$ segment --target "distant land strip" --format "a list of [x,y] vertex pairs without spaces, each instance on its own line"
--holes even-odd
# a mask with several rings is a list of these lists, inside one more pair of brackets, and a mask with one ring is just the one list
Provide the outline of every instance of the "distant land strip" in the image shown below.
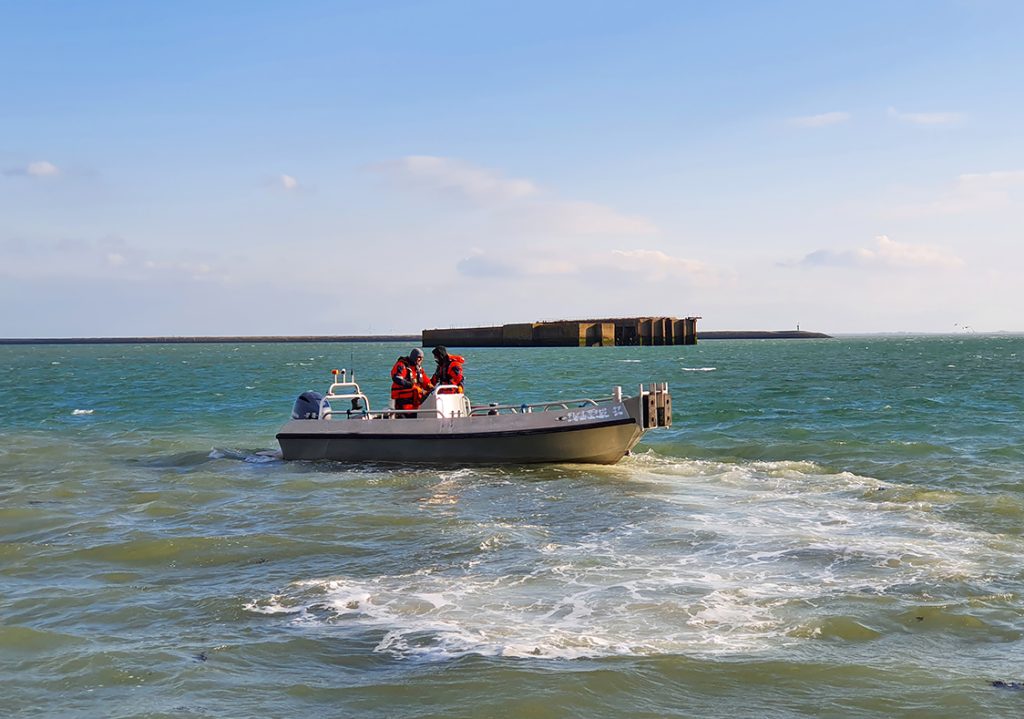
[[798,339],[831,338],[829,334],[796,330],[787,331],[697,331],[697,340],[726,339]]
[[[399,335],[356,335],[340,336],[322,335],[300,336],[178,336],[156,337],[100,337],[38,338],[0,338],[0,345],[118,344],[253,343],[332,343],[355,342],[409,342],[420,345],[422,338],[421,334],[403,334]],[[795,339],[832,338],[828,334],[795,330],[787,331],[697,331],[697,340],[740,339]]]
[[146,337],[49,338],[0,338],[0,344],[10,345],[55,344],[160,344],[197,343],[285,343],[394,342],[402,341],[420,344],[421,334],[402,335],[302,336],[190,336]]

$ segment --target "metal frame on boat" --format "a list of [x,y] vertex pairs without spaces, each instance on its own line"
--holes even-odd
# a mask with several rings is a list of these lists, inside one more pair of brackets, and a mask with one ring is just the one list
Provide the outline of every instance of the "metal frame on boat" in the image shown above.
[[584,398],[513,405],[496,403],[474,408],[468,397],[450,385],[436,388],[417,410],[384,409],[372,412],[369,400],[352,377],[346,381],[346,371],[334,370],[335,380],[305,418],[295,418],[283,426],[277,435],[284,459],[460,465],[471,464],[580,463],[614,464],[635,446],[647,429],[672,426],[671,397],[667,383],[641,384],[636,395],[625,397],[617,386],[610,397],[596,399]]

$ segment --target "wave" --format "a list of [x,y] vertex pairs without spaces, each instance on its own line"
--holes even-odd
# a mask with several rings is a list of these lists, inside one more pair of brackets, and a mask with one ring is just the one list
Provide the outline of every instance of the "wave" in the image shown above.
[[715,367],[680,367],[681,371],[686,372],[708,372],[715,371],[718,369]]
[[261,464],[278,461],[282,459],[282,455],[280,449],[257,450],[253,449],[251,450],[228,448],[213,448],[207,456],[210,459],[229,459],[242,461],[255,464]]
[[[403,659],[447,660],[469,655],[553,659],[619,656],[751,654],[811,640],[865,642],[918,629],[916,616],[952,631],[974,632],[988,641],[1011,641],[1003,615],[1013,614],[1014,593],[993,597],[983,611],[971,603],[973,594],[956,589],[975,576],[990,584],[1003,566],[1009,581],[1015,576],[1014,547],[933,512],[916,497],[900,496],[895,485],[847,472],[832,472],[810,461],[727,463],[662,457],[650,450],[586,477],[562,467],[563,489],[545,489],[573,519],[512,513],[517,482],[502,491],[503,519],[450,524],[451,512],[440,504],[465,503],[486,477],[460,472],[439,476],[423,509],[445,517],[449,543],[460,548],[456,564],[439,563],[413,572],[353,573],[299,580],[266,597],[246,601],[245,610],[320,631],[355,632],[376,642],[374,651]],[[584,498],[572,504],[585,482],[623,481],[613,521]],[[916,607],[924,591],[939,601],[940,587],[954,587],[941,601],[951,619],[931,619]],[[987,613],[995,617],[962,623],[955,617]],[[565,534],[565,522],[594,529]],[[525,496],[536,491],[518,482]]]

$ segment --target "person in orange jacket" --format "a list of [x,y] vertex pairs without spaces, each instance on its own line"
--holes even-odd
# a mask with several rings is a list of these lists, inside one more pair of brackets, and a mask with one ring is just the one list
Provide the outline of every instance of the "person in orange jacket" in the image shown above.
[[[432,390],[433,386],[422,368],[424,354],[420,348],[413,348],[407,357],[399,357],[392,369],[391,374],[392,378],[391,395],[396,409],[417,409],[428,394]],[[410,417],[417,416],[411,413],[399,416]]]
[[461,355],[449,354],[446,348],[442,346],[438,346],[433,349],[433,353],[437,366],[431,380],[432,386],[438,387],[442,385],[455,385],[458,390],[447,389],[440,393],[464,393],[464,375],[463,368],[465,360]]

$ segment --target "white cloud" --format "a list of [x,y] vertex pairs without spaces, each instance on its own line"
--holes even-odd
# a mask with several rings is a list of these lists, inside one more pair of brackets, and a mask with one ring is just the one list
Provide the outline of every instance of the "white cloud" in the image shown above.
[[838,124],[848,121],[851,117],[850,113],[836,111],[807,116],[794,117],[789,120],[790,124],[798,127],[813,128],[821,127]]
[[976,186],[981,185],[991,187],[1002,187],[1024,183],[1024,170],[1018,170],[1014,171],[998,171],[987,173],[969,173],[960,175],[958,179],[960,183],[966,186]]
[[227,273],[218,271],[207,262],[193,259],[185,260],[149,260],[141,264],[147,269],[147,274],[188,279],[194,281],[205,281],[210,280],[223,281],[231,278]]
[[577,273],[580,269],[578,265],[566,260],[540,256],[535,252],[520,254],[511,254],[499,252],[487,252],[477,249],[467,257],[459,261],[456,266],[457,271],[464,276],[480,278],[510,278],[566,276]]
[[111,235],[92,239],[67,238],[29,241],[21,239],[9,240],[0,244],[0,266],[17,276],[24,278],[36,277],[95,278],[146,280],[165,278],[196,280],[226,280],[230,278],[228,271],[210,263],[210,257],[181,255],[173,258],[154,256],[144,248],[132,245],[119,236]]
[[810,253],[801,260],[799,264],[811,267],[830,266],[872,268],[923,269],[954,269],[962,266],[964,261],[947,250],[926,245],[919,245],[896,242],[884,234],[875,238],[875,246],[841,251],[821,250]]
[[700,261],[672,256],[659,250],[637,249],[592,253],[585,255],[565,253],[550,249],[514,254],[500,251],[488,252],[477,250],[457,264],[457,271],[466,276],[484,278],[573,277],[585,280],[590,279],[597,283],[606,283],[611,276],[618,282],[659,283],[668,281],[705,285],[717,284],[722,273]]
[[285,190],[289,191],[297,189],[299,186],[299,182],[295,177],[286,174],[282,174],[279,179],[281,185]]
[[378,169],[405,184],[427,189],[454,193],[484,205],[509,202],[536,195],[538,191],[535,185],[527,179],[506,178],[499,173],[489,169],[476,167],[455,159],[431,156],[408,156],[397,160],[377,165]]
[[605,205],[586,201],[561,199],[541,190],[535,183],[527,179],[507,178],[497,171],[474,166],[456,159],[430,156],[410,156],[398,160],[377,165],[375,169],[384,172],[395,181],[415,189],[454,195],[471,202],[475,208],[492,214],[492,219],[506,232],[518,232],[523,235],[536,236],[541,234],[567,236],[608,235],[616,236],[657,234],[658,228],[646,218],[623,214]]
[[911,124],[925,126],[945,126],[958,125],[965,121],[966,117],[963,113],[953,112],[902,112],[891,106],[888,110],[888,114],[897,120]]
[[54,176],[60,174],[59,168],[47,161],[37,161],[29,164],[26,169],[28,175],[41,177],[44,176]]
[[715,284],[719,273],[708,264],[692,259],[675,257],[658,250],[635,249],[631,250],[615,250],[610,254],[611,266],[619,271],[638,275],[651,282],[658,282],[674,279],[682,279],[694,281],[700,284]]
[[524,214],[523,219],[531,223],[541,231],[572,235],[647,235],[656,233],[659,229],[644,217],[624,215],[608,207],[595,203],[580,201],[552,201],[533,203],[530,207],[519,208]]
[[901,243],[891,240],[888,236],[882,235],[875,238],[877,246],[870,256],[872,260],[888,266],[903,267],[922,267],[955,268],[963,265],[963,261],[947,250],[930,246]]
[[898,217],[936,216],[999,210],[1014,206],[1024,192],[1024,170],[963,174],[936,200],[920,203],[906,204],[895,209],[891,214]]
[[18,167],[10,168],[4,171],[4,175],[13,176],[44,177],[53,177],[61,174],[59,168],[50,162],[41,160],[28,163],[27,165]]

